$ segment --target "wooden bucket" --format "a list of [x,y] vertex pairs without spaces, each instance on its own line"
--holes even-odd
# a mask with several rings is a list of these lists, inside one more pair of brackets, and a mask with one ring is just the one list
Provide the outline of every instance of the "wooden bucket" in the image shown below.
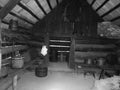
[[39,67],[36,67],[35,71],[35,75],[38,77],[43,77],[47,76],[48,70],[48,68],[47,67],[43,67],[37,66]]
[[13,58],[12,63],[12,68],[23,68],[24,64],[24,60],[23,57],[18,57],[20,58],[16,57],[18,58]]

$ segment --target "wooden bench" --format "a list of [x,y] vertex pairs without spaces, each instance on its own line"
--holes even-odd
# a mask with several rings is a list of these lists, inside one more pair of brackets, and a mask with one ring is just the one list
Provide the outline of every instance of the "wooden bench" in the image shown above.
[[95,79],[95,74],[101,71],[101,70],[98,66],[94,65],[80,64],[76,63],[78,64],[75,64],[75,72],[80,73],[78,72],[82,72],[84,75],[84,77],[89,74],[90,74],[91,76],[92,74]]

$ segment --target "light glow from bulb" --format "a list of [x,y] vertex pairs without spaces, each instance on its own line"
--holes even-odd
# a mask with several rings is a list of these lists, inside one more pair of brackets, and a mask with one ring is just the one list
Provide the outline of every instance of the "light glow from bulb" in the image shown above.
[[41,53],[43,56],[47,55],[47,51],[48,51],[47,47],[44,45],[43,47],[42,45]]

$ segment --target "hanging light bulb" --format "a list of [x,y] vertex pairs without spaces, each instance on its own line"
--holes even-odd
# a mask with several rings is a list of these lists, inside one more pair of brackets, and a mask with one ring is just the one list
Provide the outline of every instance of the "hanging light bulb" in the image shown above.
[[41,51],[41,53],[43,56],[47,55],[47,50],[48,50],[46,46],[44,45],[43,44]]

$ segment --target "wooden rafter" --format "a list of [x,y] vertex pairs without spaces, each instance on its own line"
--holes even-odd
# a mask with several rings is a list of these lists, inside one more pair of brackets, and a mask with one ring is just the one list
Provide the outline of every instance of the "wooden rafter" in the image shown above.
[[107,12],[100,17],[103,17],[107,15],[116,9],[120,7],[120,3],[114,7]]
[[[26,19],[21,17],[13,12],[8,13],[26,22],[30,24],[35,25],[33,23]],[[1,6],[0,9],[2,8]]]
[[[0,70],[1,72],[2,62],[2,49],[0,49]],[[1,33],[2,33],[1,20],[0,21],[0,43],[2,43],[2,37]],[[2,47],[2,44],[0,44],[0,47]]]
[[56,0],[57,4],[58,5],[59,5],[59,1],[57,0]]
[[46,0],[48,4],[50,9],[52,10],[53,9],[50,3],[50,0]]
[[8,13],[26,22],[30,24],[35,25],[33,23],[26,19],[18,15],[13,12]]
[[19,6],[28,12],[34,17],[38,20],[40,20],[33,12],[20,2],[21,3],[18,3]]
[[109,1],[111,0],[106,0],[95,10],[96,12],[101,8]]
[[9,23],[5,21],[2,20],[2,23],[10,25],[9,24]]
[[21,1],[19,0],[9,0],[9,1],[0,11],[0,19],[3,19],[15,6],[17,4]]
[[35,0],[40,9],[42,10],[45,15],[47,15],[46,11],[44,9],[41,5],[38,0]]
[[119,16],[117,17],[116,17],[111,20],[112,22],[117,20],[120,19],[120,16]]
[[96,1],[97,0],[93,0],[91,4],[90,3],[91,7]]

